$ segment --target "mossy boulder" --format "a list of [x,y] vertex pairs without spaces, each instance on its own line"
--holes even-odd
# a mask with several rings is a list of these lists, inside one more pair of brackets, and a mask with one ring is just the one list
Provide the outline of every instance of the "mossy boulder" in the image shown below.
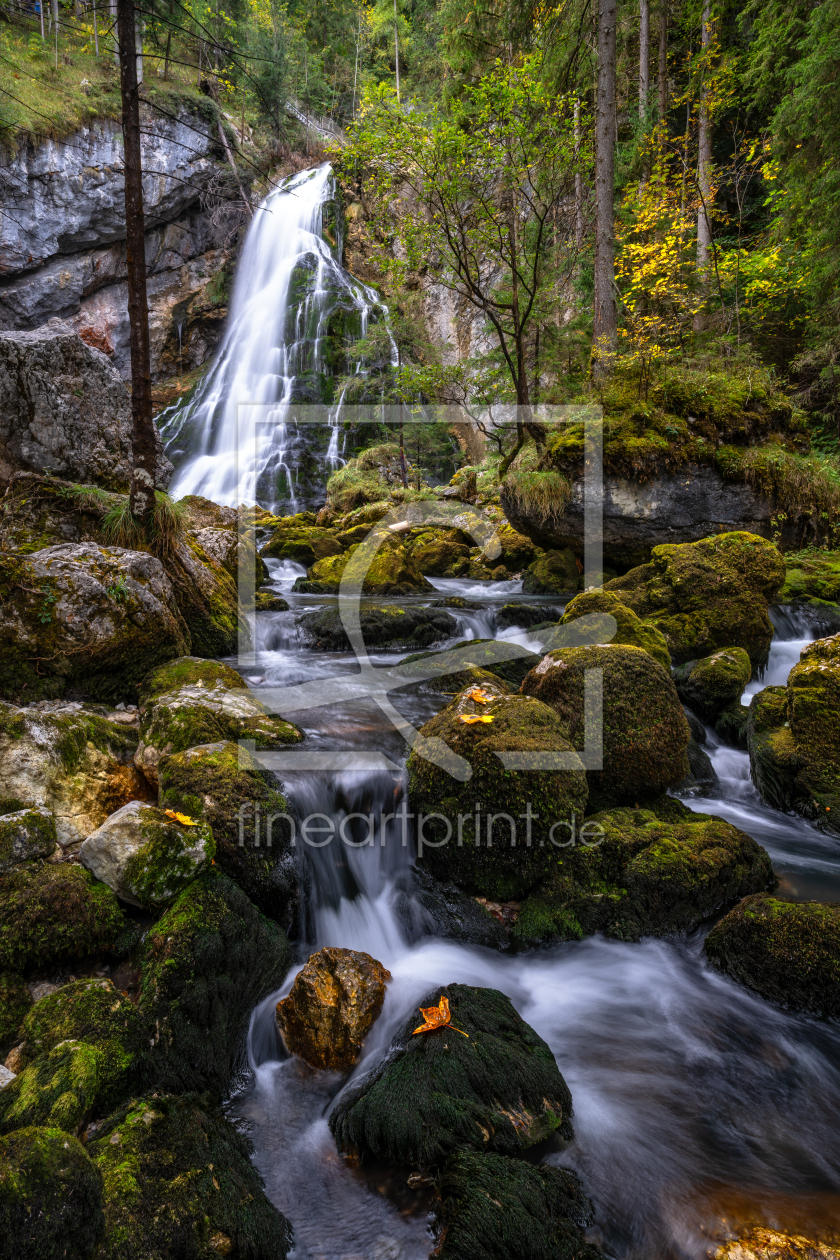
[[707,721],[714,722],[723,711],[737,704],[752,674],[752,663],[746,649],[728,646],[700,660],[690,661],[676,668],[674,678],[678,693],[685,704]]
[[523,592],[527,594],[571,594],[578,590],[580,578],[580,571],[577,560],[571,549],[545,551],[529,565],[523,577]]
[[133,764],[138,742],[138,733],[132,726],[107,719],[102,712],[78,703],[57,703],[21,708],[0,703],[0,784],[7,803],[5,813],[24,806],[45,809],[54,814],[56,837],[64,850],[76,848],[88,834],[128,800],[149,798],[149,785]]
[[251,1144],[224,1116],[211,1098],[193,1093],[179,1098],[157,1094],[133,1099],[109,1117],[87,1148],[102,1182],[105,1229],[96,1260],[147,1260],[151,1257],[186,1257],[202,1260],[228,1256],[251,1260],[285,1260],[292,1240],[291,1226],[266,1198],[260,1176],[251,1163]]
[[[550,707],[528,696],[492,694],[489,702],[475,701],[469,688],[421,728],[422,739],[442,744],[462,762],[457,779],[444,767],[424,758],[422,744],[414,745],[408,759],[409,802],[415,815],[424,815],[422,826],[418,818],[418,860],[438,879],[451,880],[468,891],[501,900],[522,896],[547,872],[551,851],[546,842],[551,826],[560,819],[583,816],[587,795],[585,772],[570,743],[564,723]],[[506,766],[498,754],[510,754],[517,763],[525,756],[538,764],[546,753],[563,753],[571,768],[522,769]]]
[[254,1006],[268,993],[280,986],[292,959],[286,935],[278,925],[265,917],[232,880],[214,868],[191,883],[144,938],[141,957],[142,976],[139,1011],[154,1030],[148,1065],[153,1079],[162,1089],[177,1092],[193,1089],[209,1089],[220,1095],[227,1088]]
[[7,1046],[17,1036],[24,1017],[32,1004],[32,998],[21,977],[13,972],[0,971],[0,1049]]
[[666,935],[690,930],[729,901],[767,887],[773,878],[769,857],[756,841],[724,820],[692,811],[678,801],[666,797],[656,808],[623,808],[595,814],[574,834],[568,828],[556,834],[549,877],[523,902],[513,933],[514,942],[527,947],[563,939],[577,939],[598,931],[621,940],[637,940],[646,935]]
[[560,718],[574,747],[583,750],[587,723],[594,729],[598,719],[598,703],[587,704],[584,691],[587,672],[601,670],[602,688],[602,769],[587,769],[591,809],[633,803],[659,795],[688,774],[687,749],[690,733],[673,681],[664,668],[645,649],[628,646],[595,646],[559,649],[548,653],[523,681],[522,692],[551,706]]
[[250,603],[250,599],[243,599],[243,593],[254,589],[269,579],[269,568],[256,550],[253,531],[247,525],[242,528],[233,529],[213,527],[203,527],[194,532],[193,537],[204,553],[225,569],[237,585],[242,602]]
[[499,608],[495,615],[495,628],[497,632],[514,626],[526,629],[539,625],[550,624],[562,615],[559,610],[543,605],[538,606],[515,603],[508,603]]
[[422,532],[413,540],[410,553],[413,564],[424,575],[443,577],[457,577],[469,570],[470,558],[470,542],[460,530],[427,530]]
[[414,1029],[424,1022],[419,1009],[414,1009],[391,1043],[381,1063],[342,1094],[328,1122],[340,1150],[356,1151],[363,1157],[420,1168],[437,1168],[457,1149],[515,1155],[555,1134],[571,1137],[571,1095],[549,1047],[519,1015],[508,998],[496,990],[452,983],[429,990],[417,1005],[422,1008],[438,1006],[442,996],[448,999],[452,1025],[414,1036]]
[[790,902],[762,893],[744,899],[711,930],[704,945],[706,955],[712,964],[734,979],[767,999],[798,1010],[831,1017],[840,1016],[840,905],[815,902]]
[[801,552],[786,554],[785,559],[786,569],[784,583],[778,595],[779,602],[788,603],[813,599],[836,604],[840,599],[840,551],[809,549]]
[[55,818],[52,812],[42,807],[33,807],[0,816],[0,873],[5,872],[22,862],[49,857],[57,848],[57,840]]
[[651,564],[642,565],[607,583],[605,589],[614,592],[644,620],[652,622],[664,634],[672,659],[679,663],[702,658],[720,649],[735,646],[745,649],[755,667],[765,664],[774,630],[767,609],[785,579],[784,560],[774,545],[759,536],[739,531],[716,535],[697,542],[653,547]]
[[[369,648],[396,650],[400,648],[426,646],[452,637],[457,631],[457,620],[443,609],[386,605],[378,608],[362,609],[359,614],[359,622],[364,643]],[[326,651],[349,651],[351,646],[344,621],[339,611],[331,608],[302,615],[297,621],[306,642],[312,646]]]
[[197,746],[161,759],[159,766],[160,808],[181,812],[211,825],[216,848],[215,864],[235,880],[262,911],[288,929],[297,913],[297,882],[289,807],[277,778],[262,767],[244,747],[229,741]]
[[58,865],[29,863],[0,875],[0,969],[20,972],[47,965],[62,958],[78,958],[107,951],[113,946],[126,923],[113,892],[79,865]]
[[528,567],[537,557],[538,549],[530,538],[514,529],[509,523],[504,522],[496,530],[489,543],[485,544],[483,555],[485,563],[495,565],[500,563],[511,572],[518,572]]
[[[566,607],[562,619],[562,625],[567,626],[582,618],[587,617],[587,637],[590,643],[610,643],[641,648],[647,652],[666,669],[670,669],[671,663],[667,644],[663,635],[655,626],[641,620],[615,593],[601,589],[594,589],[575,596]],[[610,617],[615,623],[615,630],[610,621]]]
[[350,547],[346,553],[317,561],[308,571],[307,579],[297,579],[292,590],[304,593],[322,594],[337,593],[343,582],[345,593],[355,590],[367,595],[396,596],[434,590],[414,562],[409,552],[398,535],[382,530],[376,536],[380,544],[374,554],[368,545],[360,554],[358,546]]
[[724,743],[743,750],[747,749],[746,725],[749,714],[749,707],[740,703],[736,703],[723,710],[718,716],[715,723],[715,732]]
[[518,690],[525,677],[539,662],[540,656],[514,643],[501,640],[472,639],[460,641],[444,651],[416,653],[407,656],[393,672],[410,680],[422,681],[425,689],[457,693],[474,681],[474,671],[492,674],[511,691]]
[[298,517],[281,518],[269,541],[262,549],[262,555],[266,557],[297,562],[309,568],[320,560],[343,553],[344,547],[332,530],[309,524],[300,524]]
[[157,783],[157,768],[161,757],[197,745],[226,740],[250,740],[259,748],[275,748],[300,742],[303,736],[297,727],[272,714],[249,691],[243,678],[229,666],[187,657],[171,662],[153,671],[143,682],[140,693],[140,742],[134,761],[151,783]]
[[85,840],[80,849],[80,862],[124,901],[153,912],[168,906],[187,884],[211,864],[215,851],[212,830],[206,822],[191,823],[169,818],[164,812],[141,802],[130,802],[113,815]]
[[[250,632],[244,608],[253,605],[254,581],[249,574],[240,592],[238,576],[223,563],[226,553],[222,550],[219,558],[202,547],[197,535],[187,534],[172,549],[164,563],[186,631],[187,650],[197,656],[208,657],[230,655],[251,647]],[[236,535],[228,531],[199,531],[211,544],[220,537],[235,539]],[[263,561],[257,561],[261,567],[255,582],[265,581]],[[170,656],[185,654],[173,652]]]
[[440,1198],[434,1204],[435,1227],[438,1243],[434,1255],[442,1260],[524,1260],[602,1260],[603,1251],[584,1241],[583,1229],[592,1223],[594,1212],[575,1172],[494,1154],[461,1151],[452,1155],[445,1165],[440,1183]]
[[102,1178],[80,1142],[57,1127],[24,1127],[0,1140],[0,1260],[90,1260],[103,1233]]

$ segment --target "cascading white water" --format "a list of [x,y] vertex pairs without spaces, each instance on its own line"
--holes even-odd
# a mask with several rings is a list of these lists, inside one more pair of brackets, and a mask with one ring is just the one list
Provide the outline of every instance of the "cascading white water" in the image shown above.
[[[353,373],[364,366],[352,360],[352,343],[365,335],[370,318],[384,318],[387,312],[374,291],[355,279],[341,265],[340,232],[332,245],[325,238],[324,208],[334,204],[336,192],[332,168],[326,164],[295,176],[265,198],[254,216],[239,262],[228,325],[212,365],[192,399],[161,418],[161,430],[176,471],[170,490],[175,498],[197,493],[225,506],[257,501],[270,508],[287,507],[294,512],[323,498],[323,479],[342,462],[337,421],[342,399],[332,399],[332,380],[337,365]],[[332,431],[303,435],[296,420],[296,405],[320,403]],[[308,474],[314,455],[316,472]]]

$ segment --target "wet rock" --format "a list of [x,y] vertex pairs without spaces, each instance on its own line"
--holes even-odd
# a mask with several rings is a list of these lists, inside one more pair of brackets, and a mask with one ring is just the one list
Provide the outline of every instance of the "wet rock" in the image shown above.
[[586,726],[597,721],[596,707],[587,712],[584,687],[588,671],[602,670],[603,769],[587,771],[591,809],[604,808],[612,804],[628,804],[657,796],[682,779],[689,770],[686,753],[690,732],[671,676],[647,651],[636,647],[610,645],[559,649],[548,653],[522,684],[522,692],[554,708],[574,747],[583,750]]
[[728,1242],[715,1252],[715,1260],[840,1260],[840,1248],[799,1235],[784,1234],[768,1229],[756,1229],[744,1238]]
[[140,742],[135,755],[135,764],[152,783],[157,784],[160,757],[201,744],[242,739],[253,741],[257,748],[276,748],[299,742],[303,737],[297,727],[272,714],[249,691],[243,678],[231,667],[193,657],[183,657],[153,670],[143,681],[140,691]]
[[560,1256],[575,1260],[600,1260],[604,1252],[584,1241],[583,1229],[593,1221],[594,1212],[575,1172],[502,1156],[462,1151],[452,1156],[445,1165],[440,1186],[440,1198],[434,1205],[435,1229],[439,1242],[434,1254],[444,1260],[522,1260],[557,1260]]
[[452,1152],[462,1150],[515,1155],[556,1133],[571,1137],[571,1095],[548,1046],[518,1014],[507,996],[491,989],[452,984],[429,990],[417,1005],[423,1008],[438,1006],[441,996],[448,998],[452,1024],[414,1036],[414,1030],[424,1021],[418,1009],[413,1010],[378,1066],[342,1094],[328,1121],[339,1149],[423,1169],[440,1166]]
[[[129,393],[106,355],[86,344],[69,326],[57,321],[31,332],[0,332],[0,484],[5,485],[16,471],[29,471],[46,473],[127,492],[131,475],[131,407]],[[157,437],[157,488],[165,489],[173,470]]]
[[262,912],[289,929],[297,911],[298,883],[292,842],[294,823],[280,783],[270,771],[263,768],[245,748],[231,742],[216,742],[190,748],[163,758],[158,767],[160,809],[173,809],[210,824],[216,846],[216,865],[237,883]]
[[85,543],[53,546],[24,557],[11,555],[0,557],[0,628],[6,645],[0,670],[0,695],[8,699],[54,697],[75,686],[98,699],[118,701],[133,698],[141,678],[158,663],[188,653],[185,628],[175,601],[172,585],[160,561],[147,553]]
[[[585,772],[570,743],[566,727],[552,708],[528,696],[496,695],[487,703],[475,702],[467,690],[421,728],[421,737],[461,760],[457,778],[445,767],[424,758],[421,745],[414,746],[407,762],[411,811],[425,819],[418,823],[418,861],[440,880],[451,880],[468,891],[502,901],[523,895],[544,875],[555,856],[548,839],[550,826],[572,814],[582,818],[587,796]],[[572,764],[571,768],[520,769],[505,765],[497,753],[538,758],[548,752],[565,754]],[[490,717],[491,721],[460,722],[460,718]]]
[[652,808],[616,809],[593,815],[573,834],[566,827],[548,878],[522,904],[512,937],[519,944],[528,947],[563,939],[576,939],[600,931],[619,940],[637,940],[646,935],[666,935],[690,930],[727,902],[767,887],[772,879],[770,860],[765,850],[747,835],[722,819],[692,811],[678,801],[665,797]]
[[[447,612],[440,609],[387,605],[380,608],[363,609],[360,613],[359,620],[363,641],[368,648],[387,648],[394,650],[400,646],[424,646],[450,638],[457,632],[457,621]],[[298,619],[298,624],[312,646],[329,651],[347,651],[351,646],[344,622],[338,610],[328,609],[305,614]]]
[[[188,534],[172,548],[164,565],[171,581],[177,607],[187,631],[188,650],[200,657],[231,655],[251,647],[250,632],[236,577],[223,564],[200,545],[197,535]],[[241,592],[245,603],[249,604],[253,597],[252,582]],[[223,532],[227,536],[231,531],[199,531],[217,536]]]
[[[456,940],[466,944],[504,950],[509,948],[508,936],[502,924],[473,897],[466,894],[454,884],[437,880],[428,871],[416,867],[411,874],[411,898],[403,908],[403,922],[412,937],[428,935],[440,938]],[[416,911],[417,903],[421,909],[420,915]]]
[[24,1019],[20,1074],[0,1095],[0,1132],[8,1132],[24,1125],[47,1124],[73,1134],[94,1108],[101,1114],[115,1106],[145,1079],[144,1055],[149,1043],[149,1029],[132,1002],[118,993],[109,979],[86,979],[70,983],[33,1005]]
[[412,562],[423,575],[443,577],[457,577],[469,570],[471,539],[459,529],[452,530],[425,530],[412,540],[410,551]]
[[[509,641],[475,639],[460,641],[444,651],[417,653],[407,656],[393,672],[410,678],[428,678],[423,687],[433,690],[459,691],[472,682],[474,671],[490,673],[513,691],[517,690],[531,669],[539,663],[540,656]],[[467,671],[466,681],[461,681]]]
[[[32,997],[19,975],[11,972],[0,972],[0,1047],[7,1047],[11,1041],[16,1039],[24,1017],[32,1003]],[[10,1068],[16,1072],[18,1067]]]
[[325,948],[312,955],[296,978],[288,996],[277,1003],[276,1014],[277,1026],[287,1049],[315,1068],[346,1072],[355,1064],[361,1052],[364,1040],[381,1011],[385,995],[385,985],[392,977],[384,966],[367,953],[345,949]]
[[770,1000],[795,1009],[817,1015],[836,1016],[840,1013],[840,973],[837,966],[840,953],[840,906],[815,902],[786,902],[764,893],[746,898],[715,925],[704,943],[705,956],[718,968],[735,980]]
[[313,594],[336,594],[342,584],[345,593],[355,590],[367,595],[402,595],[435,590],[414,563],[398,536],[384,531],[385,535],[375,555],[367,550],[357,557],[357,547],[352,547],[345,553],[317,561],[308,571],[307,579],[298,578],[293,587],[294,591]]
[[205,822],[195,826],[182,824],[154,807],[135,801],[127,804],[109,818],[83,842],[79,855],[80,863],[126,902],[155,912],[170,904],[178,893],[212,862],[215,846],[210,828]]
[[718,534],[695,543],[655,547],[651,562],[607,583],[605,590],[614,592],[643,619],[657,626],[666,639],[672,659],[678,663],[702,658],[722,648],[734,646],[746,649],[754,666],[765,664],[774,632],[767,611],[784,579],[784,560],[773,544],[751,533]]
[[708,795],[712,795],[718,784],[718,779],[710,757],[703,747],[692,738],[689,742],[687,753],[689,765],[689,775],[673,788],[674,792],[679,795],[688,793]]
[[8,871],[18,863],[49,857],[57,848],[56,824],[54,815],[48,809],[36,807],[0,816],[0,873]]
[[[670,671],[671,663],[667,644],[663,635],[655,626],[641,620],[616,594],[602,589],[583,592],[572,599],[564,611],[561,625],[568,626],[583,618],[587,618],[585,634],[588,642],[639,647],[645,650],[666,669]],[[558,641],[549,643],[551,647],[559,647],[564,645]]]
[[215,867],[188,885],[144,939],[141,957],[142,977],[139,1011],[154,1031],[148,1062],[152,1079],[164,1090],[176,1092],[210,1089],[218,1096],[226,1090],[254,1006],[281,983],[292,960],[286,935],[277,924],[264,917],[239,887]]
[[696,744],[701,746],[705,744],[707,737],[706,727],[694,713],[683,705],[683,711],[688,722],[691,739]]
[[[281,518],[268,542],[262,549],[262,556],[299,562],[309,568],[322,559],[343,554],[345,547],[338,539],[333,530],[316,526],[310,513],[306,513],[307,522],[303,523],[299,516]],[[370,531],[370,525],[365,528],[365,535]]]
[[255,610],[258,612],[282,612],[289,611],[290,606],[286,600],[270,592],[264,592],[258,591],[255,596]]
[[0,782],[6,803],[4,811],[17,812],[24,806],[48,811],[54,815],[57,840],[65,851],[72,851],[110,815],[131,799],[149,799],[150,788],[133,764],[139,736],[132,725],[112,721],[80,703],[54,701],[20,708],[0,703]]
[[248,586],[259,585],[269,579],[269,570],[262,558],[256,551],[251,531],[245,530],[232,530],[227,528],[205,527],[195,531],[194,538],[205,553],[210,556],[228,572],[235,582],[244,581]]
[[567,548],[562,550],[551,550],[543,552],[529,566],[523,577],[523,593],[528,594],[571,594],[577,592],[580,579],[580,572],[574,552]]
[[495,626],[497,631],[517,626],[527,629],[533,626],[546,623],[558,618],[562,615],[560,610],[551,608],[544,605],[538,606],[511,603],[501,607],[495,614]]
[[422,694],[442,695],[450,698],[466,689],[477,687],[493,697],[515,693],[515,688],[486,669],[473,668],[468,662],[458,672],[439,672],[431,673],[431,669],[444,670],[469,653],[451,652],[414,654],[393,671],[394,675],[417,681],[408,682],[412,689]]
[[98,1253],[99,1260],[143,1260],[152,1256],[234,1256],[257,1260],[285,1260],[292,1243],[291,1226],[266,1198],[261,1177],[251,1162],[252,1147],[248,1139],[238,1132],[209,1097],[191,1092],[180,1098],[156,1094],[133,1099],[107,1118],[88,1145],[89,1154],[103,1181],[105,1229]]
[[674,680],[681,699],[704,719],[712,724],[722,712],[739,702],[752,673],[752,663],[744,648],[731,647],[721,649],[711,655],[700,660],[690,661],[674,670]]
[[113,946],[124,926],[123,916],[113,892],[77,864],[58,865],[29,863],[0,875],[0,969],[19,972],[46,965],[60,958],[78,957],[105,952]]
[[715,723],[715,732],[724,743],[743,750],[747,749],[746,725],[749,714],[749,707],[739,703],[730,706],[720,713]]
[[48,1260],[60,1256],[65,1260],[89,1260],[102,1236],[104,1221],[102,1209],[102,1177],[77,1139],[55,1128],[26,1127],[0,1139],[0,1257],[4,1260]]

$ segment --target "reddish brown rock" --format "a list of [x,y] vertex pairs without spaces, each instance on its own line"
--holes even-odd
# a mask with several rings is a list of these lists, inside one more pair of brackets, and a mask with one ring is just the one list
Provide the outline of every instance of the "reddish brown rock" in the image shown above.
[[277,1026],[287,1048],[315,1068],[348,1071],[357,1060],[365,1037],[381,1011],[385,994],[385,985],[392,977],[385,967],[367,953],[335,948],[325,948],[312,955],[296,978],[290,993],[276,1005]]

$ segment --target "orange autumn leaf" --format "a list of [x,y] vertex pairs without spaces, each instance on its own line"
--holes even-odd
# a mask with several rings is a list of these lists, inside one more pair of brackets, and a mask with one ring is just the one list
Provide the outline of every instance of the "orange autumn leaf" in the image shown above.
[[480,687],[475,687],[468,693],[466,698],[480,704],[485,704],[490,702],[494,698]]
[[436,1030],[438,1028],[449,1026],[466,1037],[470,1035],[450,1024],[451,1018],[448,999],[445,995],[441,995],[438,1007],[424,1008],[418,1008],[423,1016],[426,1022],[414,1030],[412,1035]]
[[187,815],[182,813],[167,809],[164,814],[173,821],[185,826],[200,826],[199,822]]
[[463,714],[458,717],[458,721],[463,724],[475,724],[479,723],[486,724],[492,723],[494,720],[493,716],[488,715],[470,714]]

